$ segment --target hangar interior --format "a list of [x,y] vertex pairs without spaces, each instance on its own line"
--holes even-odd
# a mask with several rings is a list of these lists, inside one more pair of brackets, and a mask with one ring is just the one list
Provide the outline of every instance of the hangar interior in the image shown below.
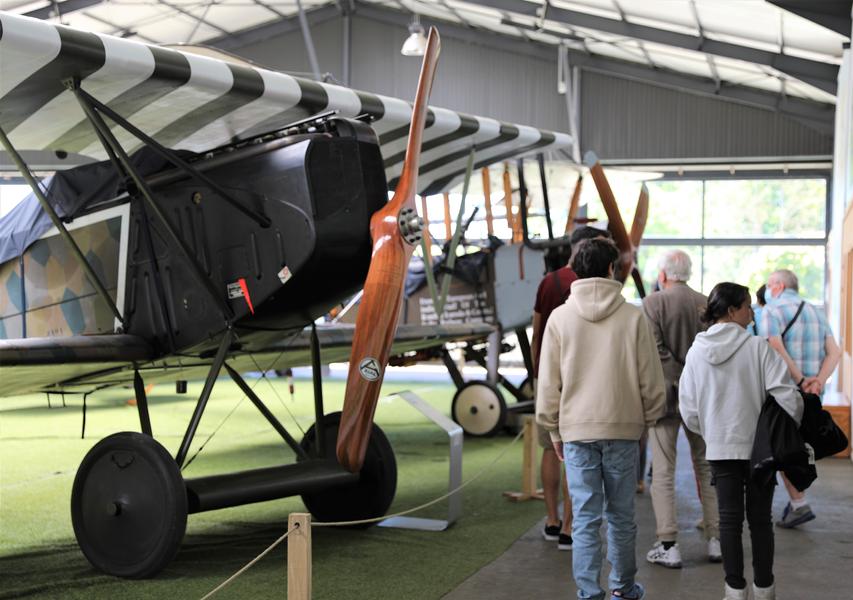
[[[570,201],[590,150],[600,158],[626,224],[633,222],[641,184],[648,187],[648,216],[635,261],[646,290],[658,279],[658,257],[673,247],[686,251],[694,264],[690,286],[707,295],[719,281],[737,281],[755,292],[777,268],[797,273],[802,298],[823,310],[843,352],[823,400],[849,437],[853,383],[853,60],[851,53],[851,2],[844,0],[293,0],[0,0],[0,12],[257,68],[412,102],[421,56],[400,53],[413,37],[434,25],[441,33],[441,52],[429,105],[456,112],[568,135],[572,143],[545,152],[541,173],[533,152],[489,159],[473,173],[464,198],[461,171],[444,190],[421,194],[415,206],[435,244],[425,246],[435,258],[450,241],[450,222],[473,215],[464,236],[471,242],[493,235],[509,245],[520,207],[504,204],[505,190],[516,196],[524,178],[530,239],[544,241],[570,229]],[[388,530],[362,541],[351,529],[342,534],[345,557],[335,564],[335,540],[318,532],[314,550],[314,597],[495,598],[574,593],[568,559],[541,546],[541,504],[510,505],[492,488],[467,498],[462,520],[447,531],[451,541],[434,541],[445,533],[391,535]],[[38,509],[18,504],[37,501],[21,491],[36,474],[9,464],[30,452],[23,439],[40,428],[14,421],[15,410],[33,417],[44,408],[43,394],[32,394],[0,414],[3,482],[0,520],[5,530],[20,513],[24,522],[0,548],[9,593],[30,597],[56,597],[62,585],[70,585],[75,597],[147,597],[168,591],[165,581],[130,582],[96,574],[75,547],[68,517],[50,523],[60,531],[43,543],[26,542],[38,526]],[[820,516],[798,539],[777,534],[776,547],[780,597],[808,599],[838,593],[853,536],[848,510],[853,478],[849,449],[845,458],[829,458],[819,463],[820,478],[812,497]],[[201,596],[277,537],[275,526],[252,513],[229,507],[231,517],[248,521],[249,535],[243,539],[209,513],[168,574],[192,580],[178,595]],[[639,577],[649,583],[650,597],[718,598],[723,576],[717,566],[687,561],[681,579],[640,559],[655,530],[647,493],[637,498]],[[20,153],[39,179],[105,157],[22,145]],[[32,191],[9,152],[0,150],[0,219]],[[371,560],[411,561],[407,548],[423,553],[425,564],[447,573],[447,579],[406,573],[395,588]],[[285,580],[279,563],[233,587],[234,597],[267,597],[279,591]],[[49,542],[76,566],[43,586],[32,574]],[[512,437],[474,438],[470,464],[466,445],[466,477],[486,465]],[[609,220],[595,185],[585,176],[576,216],[602,225]],[[414,486],[422,471],[445,486],[446,470],[401,465],[399,487]],[[3,84],[3,70],[12,71],[0,52],[0,128],[12,123],[1,102],[20,82]],[[695,498],[678,498],[679,523],[702,518]],[[523,464],[516,444],[516,459],[493,485],[516,486]],[[676,489],[692,493],[692,470],[680,459]],[[395,509],[439,494],[423,495],[399,489]],[[50,506],[66,506],[72,475],[49,489],[64,496]],[[78,429],[79,416],[51,414],[56,427]],[[628,278],[622,295],[639,306],[641,290]],[[307,428],[311,421],[311,402],[293,409]],[[352,574],[351,594],[338,589],[339,570]],[[109,401],[121,407],[129,390],[113,389]],[[684,553],[700,552],[698,537],[683,541]],[[329,384],[343,397],[340,370],[334,370]],[[512,524],[501,538],[483,531],[501,527],[501,518]],[[396,375],[387,390],[405,389],[406,375]],[[204,372],[193,372],[190,387],[200,393]],[[3,20],[0,45],[17,33]],[[395,431],[388,435],[399,453],[406,437]],[[116,417],[127,428],[138,430],[134,415]],[[296,371],[303,389],[310,388],[310,371]],[[228,461],[238,465],[241,448],[234,442]],[[427,398],[446,413],[447,397]],[[216,557],[215,567],[202,565],[207,549]],[[507,360],[522,367],[522,352],[513,352]],[[392,427],[404,407],[389,409]],[[226,558],[232,543],[241,546],[235,558]],[[781,510],[782,486],[778,486],[774,508]],[[473,555],[453,562],[459,547]],[[39,127],[36,117],[15,127]],[[297,501],[275,513],[299,510]],[[680,439],[679,454],[687,456],[686,440]],[[85,453],[92,439],[70,452]],[[244,371],[267,371],[247,362]],[[280,381],[275,395],[288,393]]]

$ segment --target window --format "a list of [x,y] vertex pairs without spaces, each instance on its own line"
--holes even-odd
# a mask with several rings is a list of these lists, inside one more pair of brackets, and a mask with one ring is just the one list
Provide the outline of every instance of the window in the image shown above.
[[[732,281],[746,285],[754,292],[774,269],[785,268],[792,270],[799,278],[801,296],[822,304],[825,281],[827,202],[827,179],[823,177],[648,181],[650,196],[649,219],[638,259],[647,289],[653,285],[657,275],[657,259],[669,248],[677,247],[686,251],[693,261],[692,286],[707,294],[717,282]],[[625,296],[633,299],[639,296],[630,280],[625,287]]]

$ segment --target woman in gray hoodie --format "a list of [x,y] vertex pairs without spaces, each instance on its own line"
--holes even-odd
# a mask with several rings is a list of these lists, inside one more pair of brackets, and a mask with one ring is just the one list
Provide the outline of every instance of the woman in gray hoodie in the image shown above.
[[750,477],[749,462],[759,415],[767,393],[772,394],[778,404],[800,424],[803,408],[802,400],[782,360],[763,338],[750,335],[746,328],[752,320],[749,289],[734,283],[719,283],[709,296],[705,319],[710,326],[706,332],[698,334],[687,355],[679,386],[680,411],[686,427],[704,437],[707,446],[706,457],[710,464],[717,492],[720,521],[720,537],[725,575],[725,600],[746,600],[747,593],[743,570],[742,526],[745,511],[751,534],[754,572],[753,592],[755,600],[775,600],[775,587],[772,569],[774,549],[771,513],[773,485],[762,489]]

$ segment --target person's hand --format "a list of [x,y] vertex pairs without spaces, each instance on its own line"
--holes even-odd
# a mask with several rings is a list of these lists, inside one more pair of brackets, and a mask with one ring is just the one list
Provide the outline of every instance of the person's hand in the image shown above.
[[824,383],[817,377],[810,377],[805,379],[802,388],[805,392],[818,395],[822,393],[824,387]]
[[564,462],[563,442],[552,442],[553,447],[556,454],[560,461]]

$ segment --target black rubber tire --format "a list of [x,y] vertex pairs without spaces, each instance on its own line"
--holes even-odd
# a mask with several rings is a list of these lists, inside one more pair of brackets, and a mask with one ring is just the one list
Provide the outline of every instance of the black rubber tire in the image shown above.
[[77,471],[71,494],[71,514],[73,527],[80,549],[93,566],[107,574],[127,578],[145,578],[155,575],[171,562],[177,553],[185,534],[187,518],[187,497],[185,484],[174,458],[153,437],[135,432],[120,432],[102,439],[86,454]]
[[[351,521],[376,518],[385,515],[395,496],[397,481],[397,467],[393,449],[386,436],[377,425],[373,423],[364,463],[357,483],[308,494],[302,494],[302,499],[306,507],[318,522],[330,522]],[[326,414],[323,419],[324,432],[325,456],[331,459],[335,459],[337,437],[341,416],[340,412]],[[315,423],[306,433],[300,445],[313,457],[316,450]],[[370,523],[355,527],[369,527]]]
[[475,437],[491,437],[505,427],[507,416],[507,407],[502,393],[496,386],[486,381],[470,381],[458,389],[453,398],[451,410],[453,420],[461,426],[465,434]]

